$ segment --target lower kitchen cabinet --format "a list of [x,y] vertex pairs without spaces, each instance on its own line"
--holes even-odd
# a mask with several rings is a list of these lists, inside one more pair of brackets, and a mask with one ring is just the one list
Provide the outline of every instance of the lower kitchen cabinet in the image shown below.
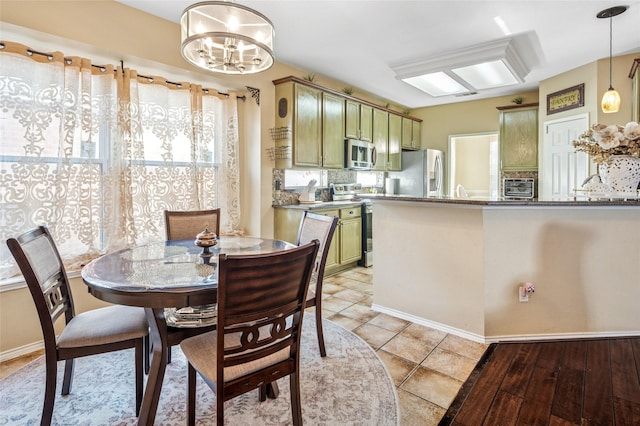
[[[330,275],[356,266],[362,255],[362,226],[360,205],[338,209],[313,209],[314,213],[331,216],[340,218],[330,247],[325,267],[325,274]],[[274,238],[296,244],[299,225],[304,210],[299,208],[275,208]]]
[[340,209],[339,215],[340,219],[338,224],[339,244],[339,255],[338,264],[342,265],[360,261],[362,254],[362,233],[361,206],[356,207]]

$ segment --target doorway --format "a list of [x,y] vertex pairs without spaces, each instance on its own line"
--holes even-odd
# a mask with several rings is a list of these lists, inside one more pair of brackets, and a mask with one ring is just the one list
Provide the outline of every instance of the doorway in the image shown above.
[[539,171],[540,186],[540,198],[546,200],[567,200],[575,195],[574,190],[581,188],[582,182],[589,176],[589,163],[588,154],[581,152],[576,152],[571,142],[577,139],[580,134],[588,130],[588,113],[544,122],[544,134],[542,148],[542,159]]
[[449,165],[448,169],[449,191],[449,196],[463,196],[484,198],[488,197],[494,199],[498,197],[499,187],[499,134],[493,133],[483,133],[456,135],[449,135]]

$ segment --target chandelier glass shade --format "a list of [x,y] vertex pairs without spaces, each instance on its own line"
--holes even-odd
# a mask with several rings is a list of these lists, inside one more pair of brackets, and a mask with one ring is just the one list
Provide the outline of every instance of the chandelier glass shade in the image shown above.
[[205,70],[227,74],[250,74],[259,72],[269,69],[274,63],[273,49],[274,35],[274,29],[272,23],[263,15],[248,7],[227,1],[213,1],[197,3],[185,9],[181,19],[181,48],[182,56],[189,62]]

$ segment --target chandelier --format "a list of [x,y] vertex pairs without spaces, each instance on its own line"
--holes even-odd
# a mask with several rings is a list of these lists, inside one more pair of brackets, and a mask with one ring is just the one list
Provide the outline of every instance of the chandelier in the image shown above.
[[269,69],[274,63],[273,51],[274,29],[272,23],[263,15],[248,7],[227,1],[200,2],[185,9],[181,18],[181,48],[182,56],[189,62],[205,70],[227,74],[250,74],[259,72]]

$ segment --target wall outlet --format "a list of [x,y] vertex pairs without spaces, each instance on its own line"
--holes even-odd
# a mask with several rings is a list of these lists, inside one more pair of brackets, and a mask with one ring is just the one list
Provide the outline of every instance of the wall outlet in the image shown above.
[[526,290],[525,286],[520,286],[518,290],[519,300],[519,302],[528,302],[529,298],[528,294]]

